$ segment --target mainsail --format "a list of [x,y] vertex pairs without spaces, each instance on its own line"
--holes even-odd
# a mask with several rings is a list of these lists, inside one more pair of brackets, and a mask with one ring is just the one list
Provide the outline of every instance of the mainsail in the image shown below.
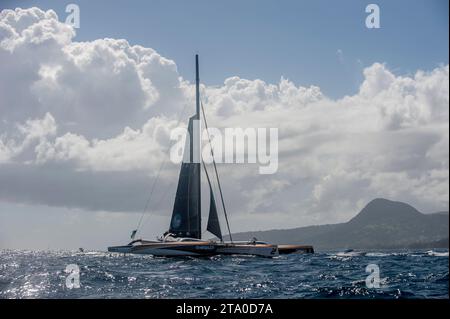
[[[178,184],[169,231],[177,237],[182,237],[201,238],[201,213],[200,190],[200,163],[193,163],[191,155],[188,160],[183,162],[181,167]],[[195,117],[191,117],[189,121],[188,132],[191,140],[192,140],[193,124]],[[185,152],[193,149],[192,144],[187,137],[186,142]]]
[[[181,167],[177,189],[169,231],[176,237],[182,237],[201,238],[201,178],[199,154],[200,154],[200,149],[199,145],[200,141],[200,120],[199,83],[199,75],[198,56],[196,56],[196,114],[189,119],[188,130],[188,135],[186,139],[186,145],[184,149],[185,154],[183,162]],[[194,125],[198,126],[194,129]]]

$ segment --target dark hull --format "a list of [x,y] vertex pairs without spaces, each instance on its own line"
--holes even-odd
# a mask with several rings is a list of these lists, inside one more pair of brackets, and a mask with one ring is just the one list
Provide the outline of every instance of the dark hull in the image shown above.
[[107,248],[109,252],[141,254],[147,254],[157,256],[171,257],[182,256],[188,256],[197,257],[219,255],[247,255],[267,257],[273,257],[278,256],[278,248],[276,245],[266,244],[241,244],[225,243],[203,242],[147,242],[143,244],[134,245],[116,246]]

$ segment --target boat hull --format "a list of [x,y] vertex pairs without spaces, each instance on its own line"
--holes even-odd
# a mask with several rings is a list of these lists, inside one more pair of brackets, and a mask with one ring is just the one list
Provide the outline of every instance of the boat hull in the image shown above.
[[197,257],[219,255],[247,255],[267,257],[274,257],[279,255],[278,248],[276,245],[266,244],[244,244],[222,243],[200,242],[154,242],[137,245],[129,245],[108,247],[108,252],[155,255],[153,256],[176,257],[186,256]]
[[279,255],[279,253],[277,245],[265,244],[235,244],[229,243],[231,244],[217,244],[217,254],[226,255],[249,255],[265,257],[275,257]]
[[154,243],[148,243],[140,245],[134,245],[120,246],[108,247],[109,252],[127,253],[138,254],[145,254],[157,256],[168,256],[166,257],[175,256],[208,256],[216,254],[216,246],[208,242],[166,242],[168,243],[160,242],[156,242]]

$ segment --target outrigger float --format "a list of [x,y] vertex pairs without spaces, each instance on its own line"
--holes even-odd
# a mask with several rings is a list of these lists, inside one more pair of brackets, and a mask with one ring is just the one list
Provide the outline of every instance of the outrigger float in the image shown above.
[[[233,241],[230,229],[218,173],[211,147],[211,153],[213,161],[213,165],[229,235],[230,241],[224,241],[222,234],[216,206],[215,198],[209,175],[205,165],[201,158],[195,163],[194,158],[194,139],[200,140],[199,129],[194,129],[194,125],[199,125],[201,108],[204,122],[207,130],[207,124],[203,107],[200,102],[198,54],[196,57],[196,112],[189,120],[185,151],[189,150],[189,159],[185,156],[181,166],[170,226],[169,230],[162,236],[155,241],[140,239],[134,239],[138,229],[133,231],[131,236],[132,240],[128,245],[107,247],[109,252],[140,254],[146,254],[169,257],[176,256],[191,256],[234,255],[248,255],[268,257],[274,257],[280,254],[303,253],[314,253],[313,246],[291,245],[277,245],[264,242],[254,239],[247,241]],[[207,231],[216,236],[218,240],[203,240],[201,229],[201,171],[202,165],[208,182],[210,193],[210,204]]]

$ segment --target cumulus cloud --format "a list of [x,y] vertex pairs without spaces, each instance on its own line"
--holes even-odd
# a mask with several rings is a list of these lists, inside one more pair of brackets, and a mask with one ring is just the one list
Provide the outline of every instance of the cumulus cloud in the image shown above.
[[0,94],[2,98],[3,118],[2,129],[9,123],[20,122],[30,117],[37,118],[49,111],[56,120],[61,128],[93,137],[107,137],[120,132],[127,125],[142,126],[148,118],[162,114],[172,115],[181,109],[183,105],[179,103],[173,103],[174,99],[181,100],[182,83],[178,76],[175,63],[162,57],[150,48],[129,45],[126,40],[100,39],[90,42],[72,42],[75,33],[71,27],[58,21],[56,14],[51,10],[44,12],[37,8],[30,9],[2,10],[0,17],[0,49],[0,57],[2,69]]
[[[55,12],[32,9],[3,10],[0,14],[0,155],[0,201],[70,207],[101,211],[140,211],[145,204],[149,188],[171,144],[169,138],[171,129],[184,124],[194,105],[193,85],[179,77],[175,62],[163,57],[152,49],[130,44],[126,40],[103,39],[87,42],[74,42],[74,29],[58,21]],[[226,79],[222,86],[202,86],[202,94],[210,125],[220,128],[231,127],[275,127],[279,129],[279,169],[275,175],[258,175],[258,167],[254,165],[220,165],[225,196],[232,218],[248,226],[242,219],[254,220],[256,228],[284,227],[344,221],[375,196],[408,201],[426,212],[448,208],[449,146],[449,66],[444,65],[430,71],[418,71],[412,76],[395,75],[385,64],[376,63],[364,69],[364,79],[357,94],[334,100],[326,97],[317,86],[301,87],[284,78],[274,84],[234,77]],[[158,208],[161,214],[169,214],[178,166],[169,164],[164,168],[158,191],[164,209]],[[277,222],[270,221],[265,216],[276,216]]]

